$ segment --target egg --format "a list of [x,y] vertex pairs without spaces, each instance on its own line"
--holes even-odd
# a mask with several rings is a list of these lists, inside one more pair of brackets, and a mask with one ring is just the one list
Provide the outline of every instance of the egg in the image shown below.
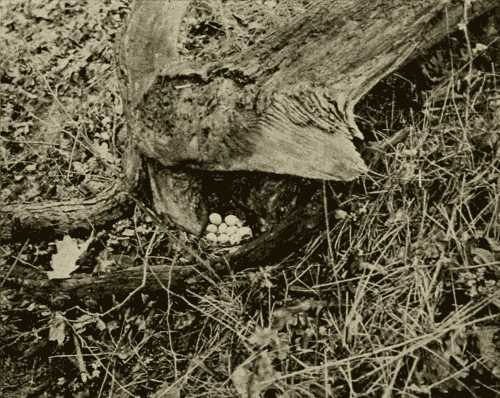
[[214,235],[216,234],[211,232],[206,235],[206,238],[209,242],[214,243],[218,241],[218,239],[217,235]]
[[222,222],[222,217],[220,214],[216,213],[212,213],[209,215],[209,219],[210,223],[217,225],[220,225]]
[[240,222],[239,218],[234,215],[227,215],[224,220],[227,225],[230,226],[236,226],[241,225],[241,220]]
[[218,227],[218,232],[221,233],[226,233],[227,228],[228,228],[227,224],[223,223],[221,223]]
[[230,236],[235,235],[237,233],[238,229],[237,227],[233,226],[229,226],[225,231],[226,234]]
[[218,232],[218,227],[214,224],[209,224],[206,228],[206,232],[209,233],[214,233],[214,234]]
[[244,226],[245,227],[240,227],[237,232],[238,236],[239,236],[242,238],[249,238],[253,236],[252,231],[250,227]]
[[223,244],[228,243],[229,241],[229,236],[226,234],[220,234],[217,239],[218,243]]
[[229,243],[232,245],[238,245],[241,241],[240,237],[237,235],[233,235],[229,237]]

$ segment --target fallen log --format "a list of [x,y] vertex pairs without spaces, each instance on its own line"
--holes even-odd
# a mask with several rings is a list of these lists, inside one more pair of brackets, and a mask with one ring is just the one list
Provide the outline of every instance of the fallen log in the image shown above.
[[[282,259],[292,252],[303,246],[309,240],[312,233],[326,223],[323,199],[318,195],[306,206],[300,207],[296,210],[282,223],[268,234],[264,234],[233,252],[224,256],[214,256],[207,260],[195,259],[189,264],[171,264],[150,266],[126,267],[115,264],[119,271],[114,271],[97,277],[86,274],[74,274],[70,279],[58,281],[49,280],[43,275],[28,273],[21,267],[17,267],[6,280],[1,281],[0,286],[21,287],[27,292],[46,301],[50,298],[71,297],[81,298],[90,297],[97,299],[105,296],[125,294],[135,289],[144,282],[143,290],[150,293],[163,290],[167,287],[173,291],[181,291],[191,285],[205,281],[204,273],[211,277],[221,277],[229,272],[236,273],[251,268],[256,268]],[[286,240],[280,242],[280,247],[276,248],[276,237],[287,236]],[[328,215],[330,226],[334,221],[334,211],[330,211]]]
[[132,201],[122,182],[116,182],[115,184],[95,197],[87,200],[80,200],[49,202],[9,204],[0,209],[0,242],[10,242],[24,240],[29,237],[36,240],[62,235],[69,231],[87,231],[113,222],[129,213],[132,208]]

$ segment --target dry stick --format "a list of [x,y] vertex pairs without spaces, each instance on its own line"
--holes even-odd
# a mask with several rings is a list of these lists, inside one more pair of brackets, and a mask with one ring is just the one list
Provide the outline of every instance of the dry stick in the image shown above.
[[3,279],[1,285],[0,283],[0,288],[2,288],[19,261],[20,259],[20,257],[25,249],[29,241],[30,240],[26,240],[16,257],[14,261],[9,269],[5,275]]
[[328,207],[326,191],[326,182],[324,181],[323,180],[322,187],[323,207],[324,213],[326,232],[326,237],[328,245],[328,249],[329,259],[330,263],[334,258],[333,251],[333,247],[330,234],[331,233],[329,220],[328,215]]
[[78,339],[77,335],[74,332],[72,335],[75,348],[77,361],[80,372],[81,379],[83,383],[86,383],[89,376],[83,357],[81,348]]
[[99,355],[94,352],[94,347],[87,344],[85,340],[79,335],[75,331],[74,327],[72,327],[73,336],[75,336],[79,339],[80,345],[84,348],[89,351],[92,356],[104,371],[107,377],[110,377],[113,384],[116,383],[121,390],[130,396],[133,396],[121,383],[116,380],[114,373],[114,368],[112,373],[110,372],[108,367],[104,364]]
[[146,286],[148,264],[150,255],[151,255],[153,242],[155,241],[158,230],[158,226],[154,232],[151,238],[144,257],[142,269],[142,277],[141,284],[134,289],[124,300],[103,313],[97,315],[102,316],[108,315],[116,310],[121,308]]
[[480,323],[499,318],[500,315],[496,314],[476,319],[459,325],[452,323],[445,325],[443,329],[432,332],[411,338],[406,341],[375,349],[371,351],[336,360],[328,361],[321,365],[311,366],[305,369],[294,371],[265,381],[270,383],[291,378],[305,374],[316,374],[326,369],[337,368],[352,361],[359,360],[397,350],[398,354],[393,361],[403,357],[413,352],[417,349],[426,345],[433,341],[438,339],[445,334],[463,327],[475,325]]
[[60,144],[41,141],[21,140],[17,140],[9,139],[2,137],[0,137],[0,141],[1,140],[5,142],[15,143],[23,145],[28,144],[32,145],[51,146],[59,146]]

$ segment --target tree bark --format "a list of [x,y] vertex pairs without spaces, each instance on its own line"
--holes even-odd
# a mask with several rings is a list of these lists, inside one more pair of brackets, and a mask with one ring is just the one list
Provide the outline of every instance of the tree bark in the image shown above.
[[111,187],[92,199],[56,202],[47,202],[24,204],[25,203],[7,205],[0,209],[0,243],[24,240],[29,238],[33,240],[44,240],[61,235],[69,231],[87,231],[114,222],[129,213],[132,208],[132,201],[123,183],[118,181]]
[[[409,2],[405,0],[376,1],[366,0],[322,0],[311,2],[306,11],[246,50],[235,54],[217,47],[216,61],[201,63],[194,56],[180,55],[179,41],[185,38],[178,34],[182,18],[189,15],[189,1],[152,2],[140,0],[124,35],[122,50],[122,62],[128,73],[129,96],[137,121],[132,133],[141,152],[168,167],[181,165],[210,170],[244,170],[296,175],[308,178],[351,180],[367,170],[352,143],[352,136],[362,137],[355,123],[354,106],[374,85],[414,56],[426,50],[463,22],[463,0]],[[495,7],[498,3],[494,0],[474,1],[468,13],[471,18]]]

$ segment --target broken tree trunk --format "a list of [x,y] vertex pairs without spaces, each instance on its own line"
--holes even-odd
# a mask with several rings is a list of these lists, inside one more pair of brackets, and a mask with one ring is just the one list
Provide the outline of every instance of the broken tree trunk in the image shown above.
[[[351,180],[367,169],[352,142],[353,137],[361,137],[354,121],[354,108],[359,99],[384,77],[443,38],[463,21],[465,1],[459,0],[386,1],[352,0],[320,0],[312,2],[302,11],[298,5],[295,15],[267,10],[249,0],[226,1],[223,9],[185,0],[148,1],[136,0],[122,38],[119,65],[121,70],[131,146],[130,159],[142,158],[148,171],[155,208],[162,216],[196,232],[203,228],[203,180],[198,172],[256,171],[321,179]],[[127,181],[93,201],[65,203],[8,206],[0,209],[0,239],[5,241],[41,224],[44,228],[62,232],[73,228],[96,227],[120,214],[126,192],[136,186],[141,162],[128,160]],[[291,219],[285,219],[272,232],[247,246],[257,265],[259,254],[271,252],[294,236]],[[466,14],[472,18],[497,7],[497,0],[475,0]],[[322,218],[318,217],[307,226],[309,232],[322,223]],[[205,15],[209,21],[198,27],[199,15]],[[212,38],[210,29],[218,31]]]
[[[222,7],[183,0],[156,2],[137,0],[122,41],[121,63],[126,79],[126,94],[130,115],[129,122],[137,149],[145,159],[152,159],[165,167],[149,174],[154,193],[155,209],[166,219],[173,220],[190,232],[199,233],[203,230],[207,211],[202,192],[204,181],[195,170],[261,172],[317,179],[350,181],[368,170],[353,143],[353,137],[363,138],[355,123],[354,106],[373,86],[416,54],[422,52],[447,34],[450,26],[456,26],[463,21],[463,1],[418,1],[323,0],[312,2],[301,12],[278,23],[262,18],[259,22],[273,33],[252,37],[253,44],[238,32],[238,25],[245,24],[257,5],[250,1],[228,1]],[[200,15],[224,32],[196,48],[196,32],[200,24]],[[496,6],[496,0],[475,1],[468,15],[478,14]],[[183,184],[179,184],[174,168],[181,168]],[[175,191],[174,186],[181,186],[182,192]],[[293,7],[294,1],[285,2]]]

